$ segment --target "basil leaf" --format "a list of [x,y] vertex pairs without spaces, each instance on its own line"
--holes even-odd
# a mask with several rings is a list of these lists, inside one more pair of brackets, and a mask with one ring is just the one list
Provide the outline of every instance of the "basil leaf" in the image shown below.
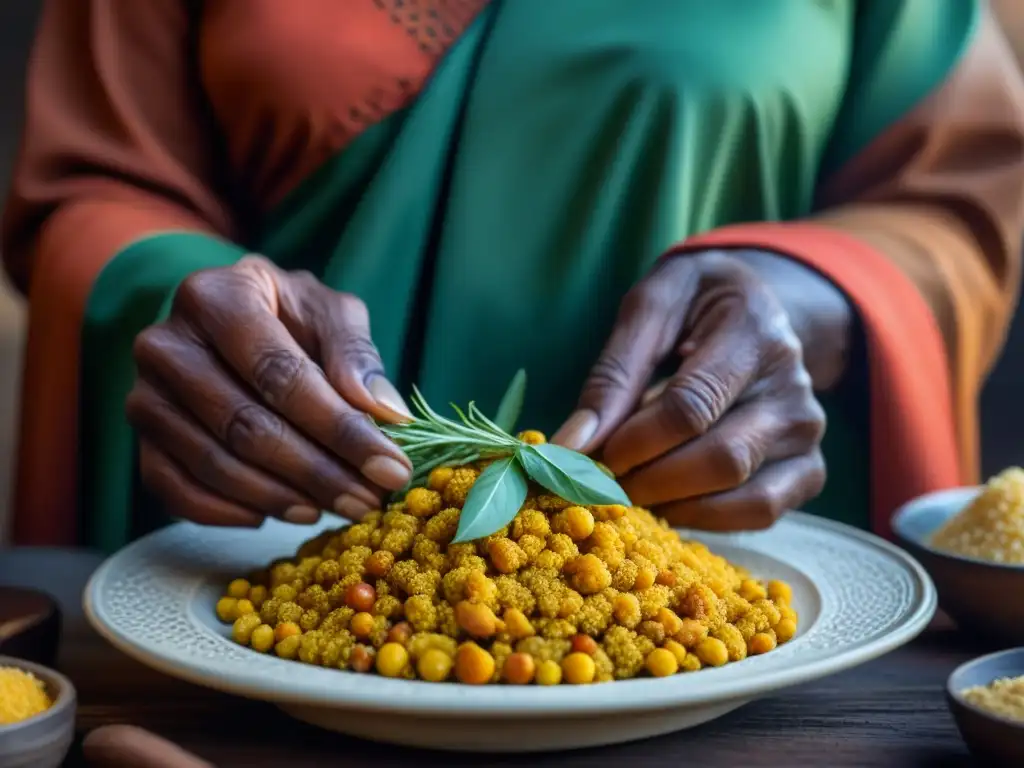
[[512,520],[519,511],[526,498],[528,490],[527,478],[515,456],[511,456],[493,462],[482,472],[470,490],[462,510],[458,527],[453,543],[460,543],[476,540],[494,533]]
[[519,448],[517,455],[530,478],[549,491],[566,500],[580,505],[601,505],[618,504],[630,506],[630,501],[618,483],[599,468],[595,462],[583,454],[552,444],[524,445]]
[[519,369],[507,389],[501,400],[493,422],[507,433],[513,434],[524,404],[527,379],[525,369]]

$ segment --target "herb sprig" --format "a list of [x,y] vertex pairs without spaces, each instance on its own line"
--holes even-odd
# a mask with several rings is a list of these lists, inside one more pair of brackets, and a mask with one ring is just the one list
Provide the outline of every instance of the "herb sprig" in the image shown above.
[[519,511],[527,495],[529,479],[568,502],[582,505],[629,504],[629,499],[615,480],[585,454],[552,444],[530,445],[512,436],[525,399],[526,374],[521,369],[514,378],[500,403],[495,419],[487,418],[472,401],[464,411],[452,403],[457,420],[447,418],[434,411],[416,387],[410,403],[418,416],[407,423],[381,426],[382,431],[400,446],[413,463],[414,473],[411,485],[422,485],[436,467],[465,464],[484,459],[494,459],[477,478],[464,504],[454,542],[472,541],[492,534],[511,521]]

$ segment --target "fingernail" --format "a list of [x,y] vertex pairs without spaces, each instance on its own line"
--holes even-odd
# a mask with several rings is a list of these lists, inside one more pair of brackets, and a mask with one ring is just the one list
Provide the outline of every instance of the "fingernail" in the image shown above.
[[360,468],[363,475],[375,484],[384,488],[395,490],[401,489],[409,480],[411,476],[409,468],[396,460],[385,456],[374,456],[367,460]]
[[362,500],[346,493],[339,496],[334,503],[334,510],[340,515],[352,520],[360,520],[372,511],[371,507]]
[[385,376],[376,375],[366,384],[371,395],[377,403],[401,417],[407,419],[412,419],[413,415],[398,391]]
[[297,505],[291,507],[286,510],[283,516],[286,521],[296,524],[312,524],[317,522],[321,515],[320,511],[312,507],[303,505]]
[[574,450],[579,450],[587,444],[597,431],[599,424],[599,419],[596,413],[587,409],[577,411],[571,416],[552,438],[552,442]]

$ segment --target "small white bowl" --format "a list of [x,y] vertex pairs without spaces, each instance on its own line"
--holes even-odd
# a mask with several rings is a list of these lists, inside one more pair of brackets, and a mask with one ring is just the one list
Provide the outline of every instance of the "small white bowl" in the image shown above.
[[892,527],[899,541],[929,573],[938,591],[940,607],[964,630],[1005,647],[1024,644],[1024,566],[998,563],[962,556],[935,548],[931,543],[932,536],[943,524],[969,505],[981,490],[977,487],[965,487],[925,495],[908,503],[898,510],[892,519]]
[[16,667],[32,674],[44,683],[53,703],[45,712],[20,722],[8,725],[0,725],[0,765],[4,768],[59,768],[67,754],[74,739],[76,707],[76,692],[70,681],[59,673],[43,666],[12,657],[0,656],[0,667]]

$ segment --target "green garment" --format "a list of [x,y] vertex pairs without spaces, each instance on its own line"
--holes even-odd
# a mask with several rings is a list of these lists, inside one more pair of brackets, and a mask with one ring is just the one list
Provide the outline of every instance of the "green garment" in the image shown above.
[[[134,335],[164,314],[177,283],[196,269],[226,265],[255,249],[285,268],[309,268],[331,287],[359,295],[370,308],[373,335],[390,375],[404,391],[417,382],[431,402],[474,400],[491,411],[517,367],[525,367],[531,379],[522,423],[550,432],[566,417],[612,326],[620,299],[668,247],[690,235],[736,222],[798,219],[812,211],[817,179],[845,162],[943,80],[962,53],[976,24],[976,0],[833,0],[770,2],[759,0],[494,0],[444,58],[424,90],[408,109],[371,128],[309,178],[270,217],[258,240],[241,246],[187,233],[159,233],[124,248],[100,276],[88,302],[83,340],[83,512],[88,542],[112,551],[134,533],[132,505],[138,503],[133,438],[121,408],[134,376],[129,352]],[[825,397],[830,423],[825,449],[830,468],[829,487],[810,510],[866,526],[868,500],[866,370],[860,356],[844,389]]]

